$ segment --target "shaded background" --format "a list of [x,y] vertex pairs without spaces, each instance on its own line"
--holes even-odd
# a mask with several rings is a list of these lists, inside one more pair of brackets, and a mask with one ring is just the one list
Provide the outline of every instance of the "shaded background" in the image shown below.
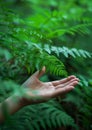
[[19,92],[21,95],[20,85],[34,72],[39,69],[44,65],[46,66],[47,70],[46,74],[40,79],[43,81],[47,81],[64,78],[68,75],[75,74],[80,80],[80,84],[76,88],[76,89],[61,98],[59,97],[49,101],[49,102],[36,105],[32,105],[24,108],[12,116],[7,118],[5,123],[1,124],[0,129],[3,130],[14,130],[18,129],[27,130],[85,130],[91,130],[92,128],[92,80],[92,35],[92,0],[80,0],[82,1],[74,0],[49,0],[45,1],[41,0],[1,0],[0,3],[0,100],[1,102],[10,95],[15,92]]

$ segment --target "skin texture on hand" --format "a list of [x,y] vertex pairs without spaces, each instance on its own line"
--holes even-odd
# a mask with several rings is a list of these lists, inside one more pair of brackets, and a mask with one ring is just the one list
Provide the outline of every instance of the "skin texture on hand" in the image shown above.
[[54,81],[50,82],[42,82],[38,79],[45,73],[46,68],[44,66],[41,71],[39,71],[35,72],[32,76],[27,79],[22,86],[25,91],[22,96],[21,98],[20,95],[17,95],[15,94],[9,97],[5,100],[3,101],[5,102],[0,103],[0,122],[2,122],[6,119],[5,118],[4,114],[2,110],[3,103],[6,104],[9,114],[10,115],[16,112],[22,108],[23,107],[27,105],[29,105],[43,102],[47,101],[52,98],[63,95],[64,94],[70,91],[78,84],[79,80],[79,79],[74,76],[73,75],[68,77],[64,79]]
[[[37,103],[44,102],[54,97],[56,97],[66,93],[70,91],[78,84],[79,80],[78,78],[77,78],[73,75],[68,77],[64,79],[54,81],[50,82],[43,82],[38,79],[45,73],[46,68],[44,66],[41,71],[39,71],[35,72],[31,77],[30,76],[28,80],[24,82],[23,86],[25,87],[27,91],[26,90],[26,95],[23,99],[22,102],[25,104],[23,105],[27,105]],[[29,97],[30,98],[26,98],[26,96]]]

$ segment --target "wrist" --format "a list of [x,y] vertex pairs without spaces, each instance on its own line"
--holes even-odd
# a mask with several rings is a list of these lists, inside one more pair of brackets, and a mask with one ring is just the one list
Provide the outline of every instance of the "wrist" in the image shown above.
[[27,106],[27,105],[31,104],[30,96],[32,95],[29,94],[30,90],[29,88],[22,88],[22,91],[18,92],[19,93],[14,93],[12,96],[15,101],[16,103],[17,101],[17,104],[21,107]]
[[25,106],[24,102],[23,101],[23,95],[21,95],[14,93],[12,96],[7,99],[8,103],[10,103],[11,106],[16,106],[14,107],[20,109]]
[[15,93],[8,99],[6,100],[10,100],[11,99],[13,103],[14,101],[14,104],[18,105],[19,108],[22,108],[24,105],[23,98],[24,97],[19,95]]
[[21,96],[19,95],[14,94],[17,96],[20,107],[23,107],[31,104],[32,103],[30,98],[29,89],[25,88],[24,91],[24,92]]
[[29,88],[27,88],[26,87],[25,92],[21,98],[20,99],[20,103],[22,107],[29,105],[35,104],[40,102],[37,100],[40,98],[36,96],[35,98],[34,92],[31,91],[31,93]]

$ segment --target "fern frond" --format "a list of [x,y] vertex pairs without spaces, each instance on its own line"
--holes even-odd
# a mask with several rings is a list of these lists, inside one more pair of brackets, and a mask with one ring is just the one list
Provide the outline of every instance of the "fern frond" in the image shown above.
[[85,16],[77,15],[68,15],[70,16],[66,15],[65,19],[63,16],[63,18],[65,22],[73,23],[77,23],[81,24],[80,23],[86,24],[89,23],[87,24],[92,23],[92,18],[87,16],[83,17]]
[[[35,105],[26,107],[22,110],[14,115],[12,118],[12,120],[16,120],[15,124],[11,126],[11,130],[12,129],[16,130],[16,125],[18,130],[20,127],[20,126],[24,129],[26,129],[39,130],[42,128],[44,130],[46,130],[48,128],[52,129],[61,126],[59,127],[64,126],[71,126],[75,128],[75,126],[76,126],[72,117],[65,112],[66,111],[61,110],[48,102],[49,103],[43,103],[39,105]],[[4,128],[6,126],[7,130],[10,128],[10,127],[10,126],[5,125],[4,124]],[[40,110],[40,114],[39,112]],[[2,127],[3,129],[3,126]]]
[[66,57],[72,56],[72,57],[76,58],[77,57],[90,58],[92,57],[92,53],[89,52],[85,50],[80,49],[72,48],[71,49],[64,46],[62,47],[51,46],[47,44],[44,45],[44,50],[50,54],[53,52],[59,57],[60,54],[62,54]]
[[[60,76],[65,75],[66,77],[67,73],[65,70],[64,64],[56,57],[52,55],[50,55],[43,50],[43,48],[42,48],[36,44],[34,43],[32,44],[31,42],[30,44],[26,44],[22,45],[22,50],[19,49],[20,48],[21,44],[20,46],[16,46],[16,50],[15,48],[12,48],[12,51],[11,49],[13,57],[17,60],[17,64],[22,67],[26,67],[29,73],[31,72],[29,71],[33,71],[30,69],[34,69],[32,70],[36,69],[34,68],[41,69],[42,66],[46,66],[48,72],[53,73],[55,75],[62,75]],[[21,51],[17,51],[18,49]]]
[[[67,30],[66,28],[64,29],[58,29],[52,32],[47,34],[48,39],[49,38],[56,37],[69,33],[67,34],[75,35],[77,33],[81,35],[81,34],[85,35],[83,34],[88,34],[88,30],[86,28],[90,26],[92,26],[92,23],[89,23],[85,24],[80,24],[73,26],[69,28],[67,26]],[[87,30],[87,31],[86,32],[86,30]]]

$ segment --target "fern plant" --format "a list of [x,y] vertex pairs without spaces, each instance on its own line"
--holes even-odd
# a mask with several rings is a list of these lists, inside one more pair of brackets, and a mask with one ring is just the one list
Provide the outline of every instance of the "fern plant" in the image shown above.
[[[48,128],[52,129],[57,127],[58,126],[70,126],[74,127],[75,130],[76,128],[76,126],[72,117],[65,112],[61,106],[59,107],[58,107],[59,105],[57,101],[51,100],[53,101],[46,102],[48,103],[44,103],[37,105],[29,106],[23,109],[22,111],[18,112],[17,112],[16,116],[11,117],[11,124],[6,126],[2,126],[2,128],[6,128],[7,130],[11,128],[12,129],[17,130],[15,129],[19,129],[21,128],[25,130],[25,129],[40,130],[41,128],[45,130]],[[16,120],[15,121],[15,122],[12,121]],[[35,116],[36,114],[36,118]],[[19,121],[20,119],[20,123]],[[39,112],[40,111],[42,112]]]
[[[90,82],[92,75],[90,69],[92,65],[90,61],[92,57],[92,53],[88,48],[84,49],[77,49],[82,48],[81,46],[86,44],[85,40],[91,34],[91,27],[92,23],[90,5],[85,1],[76,1],[74,0],[65,2],[67,1],[47,0],[46,2],[41,0],[35,0],[23,1],[13,0],[11,1],[1,1],[0,10],[0,72],[0,103],[11,94],[16,91],[20,93],[23,92],[20,86],[27,78],[30,75],[35,71],[45,65],[47,69],[47,73],[43,79],[46,81],[46,79],[51,80],[60,79],[60,76],[65,77],[68,75],[74,74],[79,77],[81,81],[77,88],[72,92],[67,95],[61,100],[61,97],[42,104],[29,106],[22,109],[18,112],[13,115],[9,118],[9,122],[7,121],[0,125],[0,130],[16,130],[20,129],[25,130],[25,129],[32,130],[46,130],[48,129],[53,130],[63,126],[65,130],[69,129],[73,130],[77,129],[78,130],[91,130],[91,115],[92,111],[91,106],[92,105],[91,100],[92,96],[91,95],[92,90],[91,89],[92,84]],[[20,12],[20,4],[24,8]],[[29,11],[28,15],[24,11]],[[86,10],[83,8],[86,4]],[[23,10],[24,14],[20,15]],[[21,77],[20,79],[17,77]],[[78,44],[81,43],[81,45]]]
[[44,51],[45,50],[50,54],[54,52],[59,58],[60,53],[61,54],[62,54],[67,58],[70,56],[74,57],[72,58],[80,57],[87,58],[91,58],[92,54],[92,53],[90,53],[87,51],[81,49],[71,48],[71,49],[64,46],[63,47],[51,46],[47,44],[47,46],[45,43],[44,47]]

